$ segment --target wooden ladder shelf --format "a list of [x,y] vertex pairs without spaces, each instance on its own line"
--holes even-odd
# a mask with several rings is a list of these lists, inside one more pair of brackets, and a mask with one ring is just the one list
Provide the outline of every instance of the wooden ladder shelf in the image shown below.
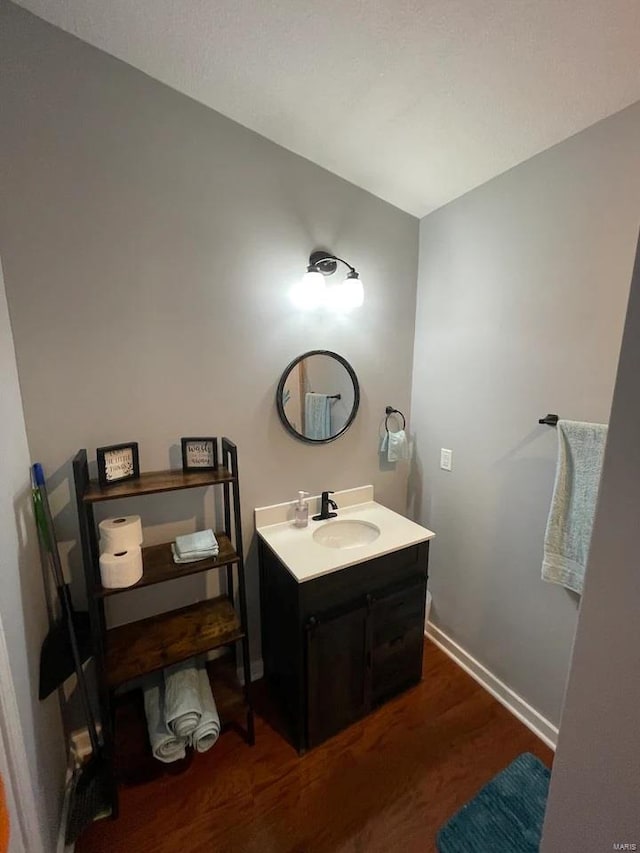
[[[214,694],[216,690],[216,670],[225,674],[219,689],[225,701],[218,703],[224,730],[226,706],[237,708],[243,702],[246,715],[245,738],[251,746],[255,742],[250,670],[250,657],[236,444],[222,437],[222,464],[212,471],[192,472],[173,470],[143,473],[138,479],[103,487],[89,477],[86,449],[79,450],[73,461],[73,469],[85,576],[96,664],[104,755],[111,765],[113,817],[118,814],[118,795],[114,767],[115,689],[125,688],[133,680],[173,664],[221,647],[242,648],[244,686],[230,690],[229,665],[211,667]],[[221,487],[224,512],[224,529],[215,533],[220,547],[217,557],[178,566],[173,561],[170,542],[143,548],[143,576],[134,586],[118,589],[106,589],[101,584],[98,538],[94,507],[97,503],[126,498],[142,498],[147,495],[210,486]],[[202,572],[226,569],[226,594],[116,627],[108,627],[105,614],[105,598]]]

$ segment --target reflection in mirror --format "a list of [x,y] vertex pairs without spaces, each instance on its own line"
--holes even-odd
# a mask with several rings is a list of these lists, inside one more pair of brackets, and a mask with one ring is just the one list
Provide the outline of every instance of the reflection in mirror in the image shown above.
[[329,351],[317,350],[302,354],[286,368],[280,380],[277,392],[277,404],[280,417],[287,430],[303,441],[318,443],[332,441],[345,431],[354,420],[359,404],[359,385],[353,368],[343,357]]

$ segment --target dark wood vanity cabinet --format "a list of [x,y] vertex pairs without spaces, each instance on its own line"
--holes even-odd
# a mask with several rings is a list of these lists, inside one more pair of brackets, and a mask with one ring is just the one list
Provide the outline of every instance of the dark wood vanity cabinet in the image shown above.
[[428,542],[423,543],[301,583],[296,580],[263,541],[260,541],[262,636],[265,677],[280,707],[290,738],[299,751],[315,746],[355,721],[386,700],[419,681],[421,677],[428,554]]
[[305,627],[306,673],[306,722],[307,746],[314,746],[361,717],[367,712],[369,705],[370,664],[368,659],[367,638],[367,609],[361,605],[340,614],[321,614],[317,617],[311,617]]

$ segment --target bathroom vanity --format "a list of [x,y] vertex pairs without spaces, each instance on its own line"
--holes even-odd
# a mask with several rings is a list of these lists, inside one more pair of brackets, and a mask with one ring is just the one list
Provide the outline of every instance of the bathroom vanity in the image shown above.
[[[279,704],[290,738],[300,753],[320,743],[421,679],[429,539],[435,534],[373,501],[372,486],[337,492],[338,518],[311,522],[306,529],[293,526],[292,503],[256,510],[256,526],[259,537],[263,655],[266,679]],[[319,499],[311,498],[310,513],[319,507]]]

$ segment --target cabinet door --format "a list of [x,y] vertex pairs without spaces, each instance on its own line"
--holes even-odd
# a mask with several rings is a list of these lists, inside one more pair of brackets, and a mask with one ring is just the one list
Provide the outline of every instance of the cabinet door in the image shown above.
[[368,711],[370,690],[369,683],[370,670],[367,664],[367,644],[368,611],[365,605],[333,615],[322,615],[310,619],[306,627],[307,693],[307,739],[309,748],[315,746],[361,717]]
[[409,686],[418,682],[421,678],[424,635],[424,616],[426,589],[426,580],[423,576],[410,585],[375,597],[373,601],[372,620],[372,704],[376,705]]

